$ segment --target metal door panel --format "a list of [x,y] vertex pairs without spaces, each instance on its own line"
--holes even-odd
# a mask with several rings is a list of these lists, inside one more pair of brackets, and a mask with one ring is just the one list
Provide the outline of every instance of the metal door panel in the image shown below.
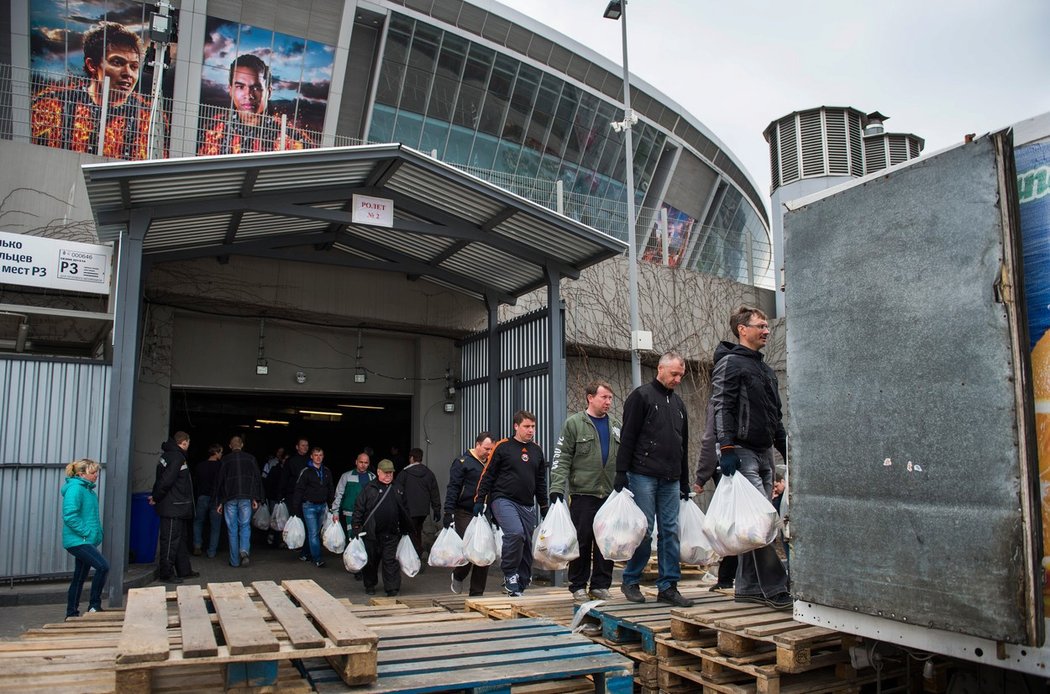
[[994,135],[885,173],[816,200],[798,203],[785,217],[785,239],[792,548],[792,586],[798,600],[1011,643],[1041,643],[1042,605],[1035,598],[1039,524],[1035,503],[1031,400],[1016,241],[1013,237],[1013,171],[1009,135]]

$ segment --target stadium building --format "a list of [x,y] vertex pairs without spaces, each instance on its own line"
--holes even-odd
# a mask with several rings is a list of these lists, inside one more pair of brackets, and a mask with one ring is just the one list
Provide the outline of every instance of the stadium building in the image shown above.
[[[150,487],[160,443],[176,428],[191,432],[191,459],[239,430],[260,459],[301,436],[321,445],[337,475],[367,446],[381,459],[419,446],[443,483],[449,461],[484,428],[502,436],[519,407],[537,411],[540,443],[549,450],[567,407],[578,406],[582,382],[603,376],[626,396],[625,244],[628,194],[635,201],[645,329],[654,331],[654,349],[679,348],[701,374],[724,321],[694,325],[690,314],[707,299],[712,316],[745,299],[773,310],[772,244],[763,198],[737,159],[698,119],[642,80],[631,77],[634,191],[627,191],[624,136],[609,125],[624,120],[622,69],[580,44],[497,2],[448,0],[271,2],[182,0],[170,12],[178,32],[168,35],[150,6],[128,0],[84,0],[75,8],[61,0],[11,0],[0,28],[0,151],[8,165],[0,173],[0,245],[26,267],[0,274],[0,380],[6,389],[0,417],[0,518],[22,542],[0,558],[0,577],[15,578],[68,572],[58,535],[58,467],[78,456],[103,459],[109,550],[117,586],[141,494]],[[110,53],[129,31],[152,49],[140,66],[115,67]],[[94,286],[79,276],[31,273],[51,256],[90,264]],[[703,378],[692,387],[703,400]]]

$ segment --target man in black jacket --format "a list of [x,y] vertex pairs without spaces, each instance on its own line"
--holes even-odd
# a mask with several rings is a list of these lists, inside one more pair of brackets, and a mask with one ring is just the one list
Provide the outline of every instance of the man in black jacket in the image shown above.
[[204,548],[204,538],[203,533],[205,521],[209,524],[209,533],[207,549],[207,557],[214,558],[217,552],[223,519],[216,511],[211,496],[214,486],[215,478],[221,465],[223,450],[222,444],[213,444],[208,449],[209,455],[207,459],[198,463],[194,471],[194,486],[197,493],[193,530],[193,556],[200,556]]
[[533,441],[536,429],[536,415],[521,409],[513,417],[514,436],[496,443],[483,470],[475,496],[474,515],[483,514],[487,498],[493,515],[503,532],[503,545],[501,555],[501,566],[504,576],[504,589],[512,597],[521,596],[531,581],[532,557],[532,536],[537,524],[533,501],[540,506],[541,515],[545,515],[548,507],[545,457],[541,448]]
[[[411,448],[408,454],[408,465],[400,472],[396,474],[396,485],[403,490],[407,506],[413,525],[410,535],[417,554],[422,558],[422,532],[428,513],[431,514],[435,523],[439,522],[441,515],[441,504],[440,493],[435,475],[423,462],[423,451],[418,448]],[[421,571],[426,564],[421,564]]]
[[162,444],[162,453],[158,461],[152,495],[156,510],[161,519],[157,576],[163,581],[182,584],[183,578],[200,576],[191,567],[187,542],[188,523],[194,518],[194,497],[192,480],[185,453],[189,448],[190,436],[179,430],[170,439]]
[[264,499],[260,470],[255,457],[243,450],[244,442],[240,436],[232,436],[229,445],[231,452],[224,456],[216,479],[213,501],[217,501],[217,512],[224,513],[230,548],[230,565],[235,567],[250,564],[250,541],[252,513]]
[[296,482],[290,509],[291,513],[303,519],[306,531],[307,541],[303,545],[309,548],[309,557],[318,568],[326,566],[321,554],[321,529],[325,518],[330,512],[330,507],[334,499],[335,489],[332,471],[323,464],[324,452],[321,447],[314,447],[310,452],[311,464],[301,471]]
[[[766,344],[770,331],[767,316],[756,308],[742,306],[730,317],[730,327],[739,344],[723,341],[715,350],[711,402],[714,412],[715,437],[719,445],[719,465],[724,476],[731,476],[738,471],[769,499],[772,490],[774,470],[773,448],[785,455],[786,435],[782,422],[782,411],[777,379],[773,371],[764,361],[760,351]],[[740,556],[735,583],[736,601],[764,604],[777,609],[790,609],[794,603],[788,589],[787,573],[771,544]]]
[[[477,435],[474,447],[452,461],[444,506],[443,526],[448,527],[454,525],[457,532],[462,538],[468,525],[473,518],[474,496],[485,464],[493,447],[491,435],[487,432],[482,432]],[[471,576],[469,590],[469,596],[479,596],[483,595],[487,579],[488,566],[479,566],[470,563],[452,570],[451,592],[458,594],[462,592],[463,583],[469,572]]]
[[388,458],[379,462],[377,468],[377,479],[371,481],[359,495],[356,501],[352,521],[353,536],[361,535],[367,550],[368,561],[362,572],[366,595],[374,595],[378,581],[379,566],[382,566],[384,588],[387,596],[396,596],[400,589],[401,573],[396,554],[400,538],[408,535],[412,525],[404,499],[403,491],[393,484],[395,465]]
[[[291,504],[295,489],[300,473],[310,464],[308,439],[301,438],[296,441],[295,453],[286,460],[284,466],[284,485],[282,497],[289,506],[289,512],[291,512]],[[300,561],[309,561],[309,553],[308,544],[305,542],[300,552]]]
[[651,535],[655,518],[659,529],[657,553],[658,559],[657,600],[681,607],[693,606],[693,602],[680,594],[676,585],[681,576],[678,528],[679,500],[688,498],[690,487],[687,452],[688,444],[688,419],[684,403],[675,391],[685,373],[685,361],[679,353],[671,351],[661,356],[654,381],[634,389],[625,402],[620,445],[617,456],[614,489],[630,488],[635,502],[648,519],[648,529],[641,543],[625,567],[621,589],[628,601],[641,603],[646,601],[638,585],[651,553]]

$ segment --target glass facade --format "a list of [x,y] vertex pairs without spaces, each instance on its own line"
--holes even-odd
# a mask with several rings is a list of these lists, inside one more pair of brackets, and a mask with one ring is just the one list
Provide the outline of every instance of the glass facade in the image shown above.
[[728,278],[740,282],[766,288],[773,288],[773,265],[771,241],[765,226],[739,190],[723,182],[719,201],[709,217],[702,237],[690,265],[697,272]]
[[[566,196],[575,199],[571,215],[583,221],[616,218],[624,225],[625,179],[624,136],[611,130],[610,123],[623,117],[622,109],[553,75],[460,36],[403,15],[392,12],[368,136],[370,142],[396,141],[426,152],[436,152],[437,159],[476,169],[534,179],[543,188],[560,179]],[[642,121],[634,127],[636,204],[641,204],[664,146],[665,135]]]

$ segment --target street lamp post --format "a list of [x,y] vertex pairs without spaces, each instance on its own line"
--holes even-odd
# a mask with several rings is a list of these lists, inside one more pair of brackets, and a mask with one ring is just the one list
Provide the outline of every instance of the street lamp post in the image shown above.
[[629,305],[632,388],[641,386],[641,374],[639,349],[642,336],[640,331],[637,264],[635,194],[633,167],[633,147],[632,126],[638,122],[638,118],[631,108],[629,78],[627,31],[626,0],[611,0],[604,13],[605,18],[621,21],[622,37],[623,86],[624,120],[611,123],[613,129],[617,132],[623,131],[625,135],[626,161],[627,234],[629,271]]

